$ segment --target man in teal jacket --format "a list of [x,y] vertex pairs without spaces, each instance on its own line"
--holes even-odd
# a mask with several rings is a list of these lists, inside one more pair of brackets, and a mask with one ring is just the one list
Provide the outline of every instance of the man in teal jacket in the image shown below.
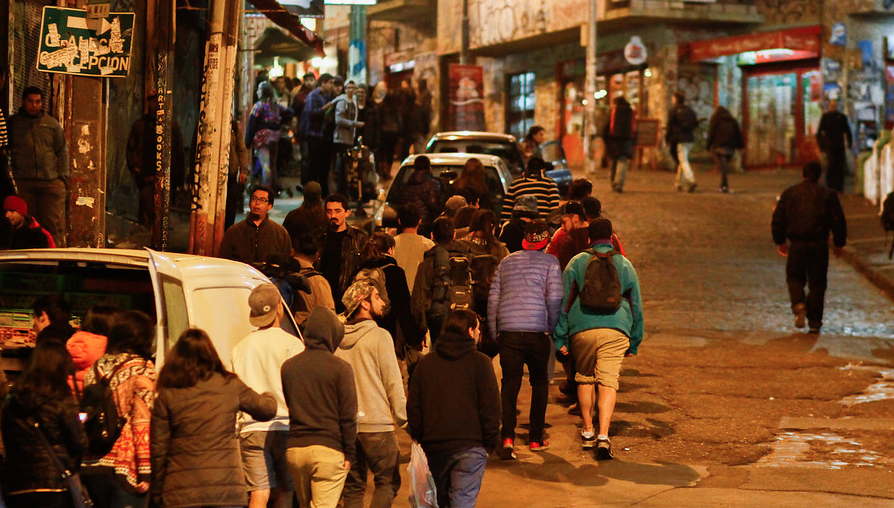
[[[582,308],[578,295],[584,284],[587,267],[592,255],[587,250],[572,258],[563,273],[564,293],[562,308],[553,339],[560,354],[568,354],[569,348],[573,351],[577,372],[574,379],[578,382],[578,397],[582,420],[581,440],[583,448],[592,448],[595,440],[598,459],[604,460],[613,458],[608,432],[617,394],[620,368],[624,356],[636,355],[643,336],[643,322],[641,294],[637,275],[631,263],[621,254],[613,254],[613,260],[620,282],[623,297],[620,308],[613,313],[599,313]],[[611,242],[612,225],[609,220],[600,218],[589,222],[589,240],[596,251],[604,253],[613,250]],[[596,396],[596,384],[600,385],[598,394],[599,432],[596,436],[591,414]]]

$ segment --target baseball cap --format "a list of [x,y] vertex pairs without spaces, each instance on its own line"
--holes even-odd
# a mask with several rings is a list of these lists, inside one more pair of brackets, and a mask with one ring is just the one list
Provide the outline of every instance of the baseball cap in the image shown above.
[[562,215],[578,215],[582,220],[586,220],[587,218],[583,205],[579,202],[573,201],[569,201],[562,206]]
[[546,247],[546,246],[549,241],[549,231],[546,223],[542,220],[536,220],[526,226],[524,238],[522,242],[522,247],[526,250],[541,250]]
[[257,327],[265,327],[271,325],[275,319],[281,297],[280,293],[277,287],[271,283],[263,283],[252,290],[249,296],[248,301],[250,309],[249,320],[251,325]]
[[342,298],[342,302],[346,309],[344,315],[348,319],[357,309],[360,306],[361,302],[370,298],[376,286],[371,279],[357,280],[347,289]]

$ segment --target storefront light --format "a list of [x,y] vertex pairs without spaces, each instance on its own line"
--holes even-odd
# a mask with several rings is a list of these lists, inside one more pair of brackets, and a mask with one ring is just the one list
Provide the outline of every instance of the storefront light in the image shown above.
[[311,65],[316,68],[317,68],[321,67],[323,62],[323,58],[321,57],[314,57],[311,61]]
[[649,68],[644,71],[644,75],[646,78],[650,78],[652,75],[652,74]]
[[600,90],[594,93],[594,99],[599,100],[607,96],[608,92],[605,90]]
[[279,57],[274,57],[274,61],[273,66],[270,70],[268,74],[271,79],[284,75],[284,69],[279,63]]

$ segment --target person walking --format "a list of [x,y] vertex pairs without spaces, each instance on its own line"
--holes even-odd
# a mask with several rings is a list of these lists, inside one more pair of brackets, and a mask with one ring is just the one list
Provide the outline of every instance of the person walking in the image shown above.
[[67,382],[73,368],[72,361],[64,345],[58,342],[48,341],[36,346],[27,367],[16,380],[0,415],[0,425],[5,453],[3,482],[5,503],[8,508],[65,507],[72,506],[71,494],[68,490],[59,463],[67,470],[75,473],[79,471],[82,455],[87,451],[88,439],[78,417],[79,409]]
[[550,336],[557,323],[563,294],[562,276],[557,258],[543,252],[550,239],[545,221],[537,220],[530,226],[523,242],[524,250],[510,254],[499,264],[493,278],[488,299],[488,320],[491,336],[498,338],[500,363],[502,369],[501,398],[502,405],[501,458],[505,460],[515,459],[514,446],[517,400],[522,381],[524,366],[528,366],[532,395],[529,417],[530,429],[528,438],[530,451],[537,452],[549,449],[549,444],[544,438],[545,415],[548,396],[548,365],[552,343]]
[[737,121],[725,107],[718,106],[711,118],[709,124],[707,143],[707,147],[718,160],[718,165],[721,175],[721,181],[719,189],[720,193],[729,193],[728,176],[732,159],[737,150],[744,148],[743,137]]
[[408,179],[407,183],[400,198],[402,206],[414,208],[421,217],[421,223],[419,228],[423,235],[428,235],[431,229],[432,221],[441,214],[441,183],[432,175],[430,159],[424,155],[419,155],[414,160],[413,164],[414,168]]
[[[592,249],[579,254],[570,261],[563,274],[564,295],[559,319],[554,336],[557,351],[562,355],[573,353],[576,365],[577,392],[582,422],[581,440],[583,448],[590,449],[596,443],[598,460],[613,459],[612,447],[608,432],[617,396],[620,369],[624,357],[636,355],[643,336],[642,298],[637,274],[629,260],[614,249],[611,242],[612,224],[608,219],[599,218],[591,221],[588,227]],[[591,251],[610,255],[620,285],[621,303],[615,312],[596,312],[584,306],[580,294],[586,289],[588,266],[595,254]],[[598,408],[598,429],[594,428],[592,413],[595,401]],[[596,385],[598,385],[598,400],[596,396]]]
[[496,447],[500,429],[500,397],[491,359],[477,350],[476,345],[480,332],[477,315],[472,310],[458,309],[450,312],[445,319],[443,333],[435,346],[435,351],[421,358],[409,383],[407,404],[408,430],[413,440],[421,445],[426,455],[436,486],[438,507],[474,508],[482,483],[488,454]]
[[347,198],[339,194],[333,194],[326,199],[325,204],[326,215],[329,219],[329,229],[322,234],[319,244],[322,248],[320,257],[317,262],[317,268],[323,275],[329,283],[337,312],[343,312],[344,308],[341,302],[341,297],[350,285],[360,265],[360,250],[369,238],[366,232],[346,223],[351,213],[348,204]]
[[265,186],[255,186],[250,193],[250,211],[244,220],[231,226],[225,233],[220,245],[218,256],[224,258],[242,262],[260,264],[268,262],[272,256],[281,259],[288,259],[291,254],[291,238],[285,228],[269,218],[269,212],[274,207],[275,193],[272,188]]
[[317,87],[308,95],[304,105],[300,122],[300,128],[303,138],[303,154],[307,161],[305,169],[302,173],[302,186],[311,181],[317,181],[321,186],[321,196],[329,196],[329,189],[328,185],[331,162],[332,139],[324,137],[324,127],[326,111],[332,107],[330,101],[334,96],[334,84],[332,75],[324,72],[316,82]]
[[409,291],[412,292],[417,270],[423,259],[425,252],[434,246],[434,242],[425,236],[418,234],[418,228],[422,219],[414,207],[401,207],[398,211],[398,223],[402,231],[393,238],[395,243],[393,256],[398,266],[404,270],[406,277]]
[[[818,162],[814,161],[804,165],[802,171],[803,181],[785,190],[780,197],[772,216],[771,229],[774,242],[780,255],[787,258],[786,267],[786,280],[796,328],[804,328],[806,320],[810,333],[819,333],[822,326],[829,256],[828,239],[831,232],[833,240],[833,254],[839,258],[842,248],[846,245],[847,229],[846,220],[837,193],[818,184],[822,169]],[[805,294],[805,284],[809,291]]]
[[623,96],[619,96],[614,99],[614,104],[610,112],[609,120],[603,130],[603,137],[605,141],[607,155],[611,161],[610,168],[610,179],[613,192],[621,193],[625,182],[629,162],[633,157],[634,143],[636,135],[636,115],[628,101]]
[[403,427],[406,423],[406,400],[399,366],[395,356],[392,335],[375,322],[384,316],[386,305],[374,283],[368,279],[354,282],[342,298],[345,306],[345,335],[335,352],[335,356],[347,362],[353,370],[358,403],[356,455],[346,479],[343,495],[345,508],[362,508],[368,473],[373,473],[375,488],[369,507],[374,508],[390,508],[400,486],[399,453],[394,424]]
[[362,129],[365,125],[362,121],[358,121],[358,109],[355,101],[356,83],[350,79],[345,85],[343,94],[334,99],[335,106],[335,127],[333,135],[333,142],[335,153],[334,175],[338,192],[344,194],[348,191],[347,170],[349,156],[347,151],[355,145],[355,134],[358,129]]
[[285,361],[304,350],[304,344],[299,338],[283,330],[281,326],[285,311],[278,288],[270,283],[264,283],[253,288],[248,298],[250,324],[257,328],[237,344],[232,353],[232,370],[248,387],[257,392],[273,394],[277,404],[276,416],[271,420],[260,422],[243,413],[239,420],[240,430],[239,439],[243,468],[250,495],[249,508],[267,508],[272,493],[274,508],[284,508],[291,507],[293,487],[285,456],[289,425],[288,412],[283,393],[280,369]]
[[542,158],[532,157],[528,162],[524,174],[512,182],[504,199],[503,203],[502,220],[506,221],[511,219],[516,200],[520,197],[526,195],[532,195],[537,198],[539,216],[544,218],[559,207],[560,195],[556,183],[543,172],[550,167]]
[[815,136],[820,153],[825,157],[826,165],[826,187],[839,192],[843,192],[844,180],[847,167],[846,156],[846,151],[851,148],[853,141],[852,131],[849,125],[848,118],[838,110],[838,99],[830,99],[827,111],[822,116],[818,125]]
[[156,396],[156,372],[153,360],[156,322],[142,311],[130,310],[116,316],[108,333],[106,352],[87,373],[84,379],[84,387],[105,382],[113,393],[119,417],[124,423],[120,435],[109,452],[101,457],[90,455],[85,456],[82,466],[82,478],[92,497],[100,508],[115,508],[144,507],[148,506],[151,474],[150,461],[150,428],[151,412]]
[[252,171],[259,184],[276,189],[278,188],[277,171],[277,162],[281,130],[284,120],[284,111],[282,105],[278,105],[273,86],[267,81],[260,83],[256,92],[258,100],[253,106],[248,120],[248,124],[245,135],[245,146],[254,148],[254,166]]
[[302,204],[288,213],[283,221],[283,226],[293,240],[306,235],[318,236],[325,232],[329,225],[329,221],[326,215],[321,195],[321,187],[319,183],[311,181],[304,186]]
[[232,507],[247,506],[247,487],[239,447],[238,435],[235,431],[239,411],[247,413],[256,421],[267,421],[276,416],[277,406],[275,397],[271,393],[258,394],[224,367],[209,336],[203,330],[191,328],[184,331],[168,353],[158,379],[158,396],[152,409],[151,432],[151,493],[155,506],[176,507],[213,506]]
[[357,436],[358,402],[352,366],[333,355],[344,337],[344,326],[333,311],[324,307],[317,307],[312,311],[305,324],[304,335],[306,350],[285,362],[281,370],[285,400],[289,409],[290,426],[287,453],[287,459],[300,507],[335,508],[339,502],[348,471],[355,459]]
[[9,149],[12,173],[20,196],[26,202],[34,217],[53,237],[59,246],[65,246],[67,184],[70,174],[68,149],[64,132],[58,121],[43,111],[44,92],[37,87],[29,86],[24,89],[22,96],[23,105],[8,121]]
[[380,128],[379,142],[376,149],[376,159],[380,176],[385,180],[390,180],[392,177],[391,173],[398,142],[402,128],[402,121],[398,104],[398,99],[395,91],[388,91],[382,101],[379,114]]
[[689,154],[694,144],[695,138],[694,132],[698,125],[698,119],[694,110],[685,104],[685,95],[680,91],[673,93],[672,100],[673,107],[669,113],[665,139],[669,146],[673,158],[677,165],[674,188],[678,191],[685,190],[690,193],[694,191],[697,185],[692,167],[689,161]]

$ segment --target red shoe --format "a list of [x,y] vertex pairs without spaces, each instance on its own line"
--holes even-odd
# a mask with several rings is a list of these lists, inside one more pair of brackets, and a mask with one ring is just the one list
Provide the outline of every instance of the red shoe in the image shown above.
[[516,459],[516,455],[513,450],[514,446],[514,438],[507,438],[503,440],[502,447],[500,454],[501,460],[512,460]]
[[547,450],[551,447],[548,441],[543,440],[538,442],[534,441],[530,442],[529,447],[531,452],[539,452]]

